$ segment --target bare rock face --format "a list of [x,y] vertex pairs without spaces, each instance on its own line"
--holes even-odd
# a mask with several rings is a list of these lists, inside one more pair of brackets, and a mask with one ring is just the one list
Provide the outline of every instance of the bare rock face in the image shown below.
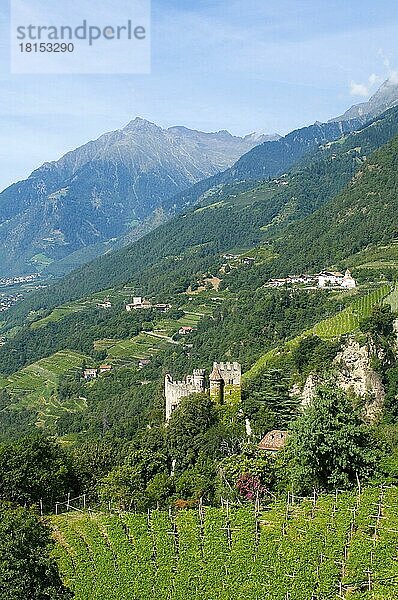
[[312,401],[315,395],[317,386],[321,383],[320,378],[314,374],[310,374],[306,380],[303,388],[296,384],[291,390],[291,395],[293,396],[300,397],[303,408],[309,405]]
[[351,391],[360,397],[367,399],[365,406],[366,416],[369,420],[374,420],[380,412],[383,406],[385,395],[385,390],[380,375],[371,368],[371,358],[367,346],[361,346],[358,342],[353,339],[349,339],[345,347],[336,357],[334,361],[337,367],[337,377],[336,382],[339,387],[346,391]]
[[[342,351],[338,353],[334,361],[335,371],[335,382],[337,386],[347,392],[351,392],[365,400],[365,418],[370,421],[375,420],[382,409],[385,396],[385,390],[380,376],[371,368],[371,357],[368,348],[359,344],[359,343],[351,337],[347,342]],[[303,408],[307,406],[312,402],[315,395],[317,387],[323,382],[321,377],[315,374],[310,374],[307,378],[302,388],[296,384],[291,390],[291,395],[300,397]]]

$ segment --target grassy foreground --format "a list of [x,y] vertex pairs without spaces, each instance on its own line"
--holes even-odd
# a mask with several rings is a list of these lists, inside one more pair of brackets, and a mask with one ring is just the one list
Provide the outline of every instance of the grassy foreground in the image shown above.
[[392,600],[398,598],[398,490],[394,488],[368,488],[360,496],[354,493],[341,493],[288,505],[280,503],[257,515],[251,506],[230,509],[212,508],[178,511],[175,515],[156,510],[149,515],[133,514],[74,513],[51,518],[57,543],[56,555],[63,578],[75,592],[76,600],[191,600],[287,600],[336,599]]

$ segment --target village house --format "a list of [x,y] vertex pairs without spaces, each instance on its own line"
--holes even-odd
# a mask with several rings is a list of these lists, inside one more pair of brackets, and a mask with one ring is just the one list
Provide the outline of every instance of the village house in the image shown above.
[[323,271],[318,276],[318,288],[324,288],[330,286],[341,286],[343,279],[344,275],[339,272],[335,272]]
[[335,287],[341,287],[347,289],[352,289],[356,288],[356,280],[352,277],[351,272],[347,269],[344,275],[339,272],[330,272],[326,271],[322,272],[318,275],[318,288]]
[[193,327],[189,326],[182,326],[178,331],[179,334],[182,335],[186,335],[190,333],[194,330]]
[[243,257],[241,260],[241,262],[242,264],[250,266],[254,264],[255,262],[255,258],[249,257]]
[[86,381],[88,381],[97,378],[97,376],[98,372],[96,368],[88,368],[83,371],[83,376]]
[[316,280],[316,276],[312,275],[301,275],[299,276],[291,276],[284,278],[278,278],[272,279],[266,283],[264,287],[276,288],[285,286],[286,285],[294,285],[301,284],[310,285],[314,284]]
[[126,311],[130,312],[134,310],[148,309],[152,308],[152,305],[150,301],[141,297],[133,297],[133,302],[126,305]]
[[138,363],[138,365],[139,369],[143,369],[143,368],[151,363],[151,360],[149,359],[140,359]]
[[112,305],[108,298],[105,298],[103,302],[98,302],[96,305],[97,308],[108,309],[112,307]]
[[265,436],[261,441],[258,446],[260,449],[271,452],[277,452],[285,446],[288,432],[281,430],[273,430],[268,432]]
[[160,303],[154,305],[154,308],[163,313],[167,312],[168,311],[172,308],[171,304],[164,304]]
[[226,254],[221,257],[225,259],[226,260],[234,260],[239,258],[239,256],[230,254]]

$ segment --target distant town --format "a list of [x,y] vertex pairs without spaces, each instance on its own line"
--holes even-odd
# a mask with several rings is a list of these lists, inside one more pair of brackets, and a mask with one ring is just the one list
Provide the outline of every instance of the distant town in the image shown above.
[[22,286],[36,282],[41,277],[40,273],[31,273],[33,274],[10,277],[6,277],[0,278],[0,288],[11,288],[16,287],[15,291],[10,291],[7,293],[0,293],[0,312],[4,312],[8,310],[18,302],[22,300],[28,292],[40,289],[47,286],[41,284],[37,284],[25,289]]
[[20,284],[33,282],[41,277],[40,273],[33,273],[33,274],[11,277],[6,277],[0,278],[0,287],[8,287]]

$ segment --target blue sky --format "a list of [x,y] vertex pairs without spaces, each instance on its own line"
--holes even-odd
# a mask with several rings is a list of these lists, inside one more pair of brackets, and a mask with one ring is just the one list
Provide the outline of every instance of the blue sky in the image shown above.
[[[318,120],[324,121],[343,112],[352,104],[365,100],[398,66],[398,13],[395,0],[333,0],[152,0],[152,70],[150,75],[99,76],[95,75],[10,75],[8,61],[8,19],[7,0],[1,0],[0,45],[0,188],[26,176],[45,161],[56,159],[69,150],[109,130],[119,128],[138,115],[164,126],[181,125],[208,131],[226,129],[237,135],[257,131],[285,133]],[[97,13],[105,3],[123,3],[129,0],[102,0],[93,4]],[[72,8],[76,0],[63,0]]]

